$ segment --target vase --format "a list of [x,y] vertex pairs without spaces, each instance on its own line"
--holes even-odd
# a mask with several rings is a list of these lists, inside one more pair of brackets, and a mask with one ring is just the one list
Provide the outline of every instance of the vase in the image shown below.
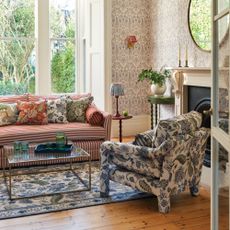
[[166,85],[164,84],[160,86],[157,84],[152,84],[151,87],[151,91],[152,95],[159,96],[165,95],[164,94],[166,90]]

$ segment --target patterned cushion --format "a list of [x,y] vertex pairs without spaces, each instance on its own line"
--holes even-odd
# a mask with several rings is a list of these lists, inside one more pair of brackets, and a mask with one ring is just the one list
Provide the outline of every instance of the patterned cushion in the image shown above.
[[23,124],[39,124],[43,125],[44,124],[48,124],[47,109],[47,105],[46,101],[30,102],[24,102],[18,101],[17,106],[17,108],[19,112],[18,118],[16,124],[20,125]]
[[148,130],[148,131],[141,133],[137,134],[135,137],[135,139],[133,143],[135,145],[141,146],[152,147],[152,141],[155,134],[155,130]]
[[17,121],[17,108],[16,104],[8,104],[0,103],[0,126],[8,125],[13,124]]
[[153,139],[153,147],[157,147],[160,146],[163,141],[167,139],[172,137],[172,136],[189,134],[193,135],[194,132],[201,126],[202,120],[202,115],[195,111],[193,111],[186,114],[181,115],[170,119],[165,120],[161,120],[158,124],[156,130],[156,134]]
[[85,97],[87,98],[82,98],[78,100],[73,100],[69,98],[67,100],[67,120],[70,122],[85,122],[86,120],[86,110],[91,103],[92,103],[93,99],[93,97]]
[[65,99],[66,98],[57,98],[59,99],[52,100],[48,100],[47,103],[47,108],[48,122],[53,123],[67,123],[67,110],[66,112],[67,103]]
[[104,121],[104,117],[101,111],[98,110],[95,106],[91,105],[87,108],[86,113],[86,118],[87,122],[91,125],[99,126],[103,126],[102,125]]

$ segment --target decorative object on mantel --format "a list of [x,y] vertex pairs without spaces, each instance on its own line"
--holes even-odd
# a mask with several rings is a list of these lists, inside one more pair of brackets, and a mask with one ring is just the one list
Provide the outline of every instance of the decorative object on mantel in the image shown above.
[[119,96],[123,96],[124,94],[124,89],[122,85],[123,84],[118,83],[114,83],[111,85],[110,92],[111,96],[115,96],[116,100],[116,114],[113,115],[116,117],[120,117],[120,115],[118,109],[118,100]]
[[162,96],[165,92],[166,90],[166,79],[170,77],[171,76],[171,72],[167,69],[161,68],[160,71],[155,71],[151,68],[152,69],[146,69],[142,70],[138,77],[138,82],[141,81],[146,80],[151,82],[151,89],[152,95],[158,96]]
[[188,64],[188,45],[186,44],[185,57],[185,67],[189,67]]
[[178,59],[178,67],[182,67],[181,64],[181,44],[179,42],[179,46]]
[[126,38],[127,43],[127,47],[130,49],[135,47],[134,46],[137,41],[137,39],[135,35],[131,35]]

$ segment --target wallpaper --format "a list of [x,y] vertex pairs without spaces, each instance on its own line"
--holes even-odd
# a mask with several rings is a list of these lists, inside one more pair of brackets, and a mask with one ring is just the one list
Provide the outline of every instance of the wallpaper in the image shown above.
[[[151,57],[152,43],[150,27],[151,29],[151,12],[150,10],[151,0],[113,0],[112,3],[112,82],[121,82],[124,86],[125,95],[119,98],[119,111],[127,110],[131,115],[148,114],[150,110],[147,100],[147,96],[149,93],[149,84],[145,83],[137,83],[137,78],[142,69],[151,67]],[[135,35],[138,41],[133,49],[127,48],[127,44],[125,40],[129,35]],[[113,100],[113,111],[115,108],[115,100]]]
[[[152,67],[159,70],[163,65],[174,67],[178,67],[178,48],[180,42],[182,50],[182,65],[185,65],[185,47],[188,46],[188,52],[189,66],[200,67],[211,67],[211,53],[203,51],[196,46],[191,37],[188,26],[188,10],[189,0],[112,0],[112,78],[113,82],[121,82],[125,88],[125,96],[119,98],[120,111],[127,110],[134,115],[150,114],[149,104],[147,102],[147,96],[150,92],[148,83],[140,83],[136,84],[137,77],[142,69]],[[223,65],[229,52],[228,41],[229,37],[227,36],[221,46],[220,65]],[[136,35],[138,41],[133,49],[128,49],[125,42],[125,38],[129,35]],[[167,117],[173,115],[173,106],[163,106],[161,117]],[[113,102],[113,108],[115,108],[114,100]]]

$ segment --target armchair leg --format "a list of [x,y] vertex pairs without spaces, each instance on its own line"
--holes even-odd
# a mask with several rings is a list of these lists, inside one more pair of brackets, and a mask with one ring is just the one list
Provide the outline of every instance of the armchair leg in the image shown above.
[[100,180],[100,196],[103,197],[108,197],[109,195],[109,189],[110,181],[109,177],[108,173],[109,174],[108,170],[103,170],[101,171]]
[[164,213],[168,213],[170,210],[170,196],[165,196],[165,194],[162,194],[157,197],[158,201],[158,206],[159,212]]
[[190,187],[190,192],[192,196],[198,196],[199,194],[199,186],[198,185],[194,185]]

